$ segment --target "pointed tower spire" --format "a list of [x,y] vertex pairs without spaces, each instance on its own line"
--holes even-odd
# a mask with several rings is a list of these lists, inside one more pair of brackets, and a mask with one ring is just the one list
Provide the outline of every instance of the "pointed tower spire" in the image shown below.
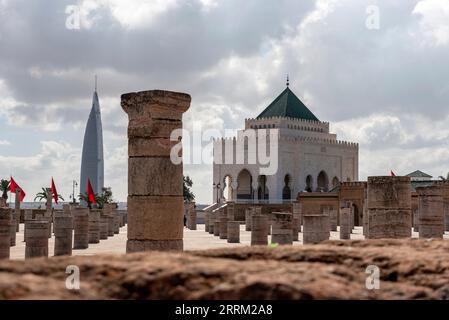
[[289,74],[287,74],[286,85],[288,88],[289,86]]
[[95,75],[95,92],[97,92],[97,75]]

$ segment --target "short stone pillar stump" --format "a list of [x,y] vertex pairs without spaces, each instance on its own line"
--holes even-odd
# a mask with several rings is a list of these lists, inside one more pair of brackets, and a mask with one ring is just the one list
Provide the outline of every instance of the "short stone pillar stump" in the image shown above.
[[330,235],[329,216],[321,214],[322,215],[316,215],[308,214],[303,216],[303,244],[316,244],[329,239]]
[[109,223],[108,215],[103,211],[105,210],[101,210],[100,217],[100,240],[104,240],[108,239],[108,235]]
[[252,215],[251,220],[251,246],[260,245],[268,245],[268,216],[266,215]]
[[222,239],[227,239],[227,225],[228,221],[227,214],[225,211],[220,211],[219,217],[220,215],[219,222],[219,238]]
[[72,255],[72,250],[73,232],[72,234],[73,226],[73,218],[71,215],[67,215],[62,211],[54,211],[54,231],[55,235],[54,252],[54,256]]
[[40,257],[48,257],[48,220],[34,220],[32,221],[28,221],[26,227],[27,229],[25,255],[25,259]]
[[292,210],[293,216],[299,219],[299,227],[298,229],[300,233],[301,231],[301,227],[303,223],[302,220],[302,204],[296,201],[292,203]]
[[208,230],[209,234],[213,234],[214,235],[215,218],[215,213],[210,212],[212,213],[209,214],[209,220],[208,222],[209,226]]
[[300,219],[297,217],[293,217],[292,224],[292,241],[299,241],[299,237],[298,233],[300,232],[300,227],[301,227],[299,223],[300,223]]
[[10,236],[11,232],[12,216],[13,214],[11,209],[5,208],[0,208],[0,259],[10,259]]
[[254,213],[254,208],[252,207],[245,209],[245,230],[247,231],[251,231],[252,229],[252,216]]
[[419,187],[415,189],[418,194],[419,225],[419,238],[443,238],[444,232],[444,212],[443,191],[440,186],[430,186],[426,187]]
[[352,208],[348,207],[342,207],[344,208],[340,208],[340,239],[345,240],[350,239],[351,229],[351,223],[352,213],[351,215]]
[[190,203],[189,205],[187,215],[188,213],[187,221],[187,225],[188,229],[193,230],[197,230],[197,215],[195,207],[195,203]]
[[292,245],[293,241],[292,233],[293,225],[293,218],[292,214],[288,213],[273,212],[272,230],[271,243],[276,243],[280,245]]
[[74,238],[73,249],[87,249],[89,241],[89,208],[75,207],[72,211],[73,218],[74,234]]
[[240,222],[238,221],[228,221],[227,224],[227,242],[230,243],[240,243]]
[[389,176],[380,176],[378,177],[368,177],[367,191],[368,201],[368,232],[365,234],[368,239],[394,238],[411,238],[411,186],[409,177]]
[[89,222],[88,243],[91,244],[95,244],[100,242],[100,222],[101,210],[97,209],[90,209],[89,212]]
[[209,233],[209,222],[210,214],[209,212],[205,212],[204,215],[204,216],[205,232],[208,233]]

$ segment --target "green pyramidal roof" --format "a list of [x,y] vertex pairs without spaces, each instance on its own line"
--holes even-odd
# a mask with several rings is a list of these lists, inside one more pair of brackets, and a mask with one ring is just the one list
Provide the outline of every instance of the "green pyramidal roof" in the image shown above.
[[263,118],[274,117],[286,117],[302,119],[308,120],[319,121],[319,120],[302,102],[288,87],[258,116],[257,115],[257,119]]

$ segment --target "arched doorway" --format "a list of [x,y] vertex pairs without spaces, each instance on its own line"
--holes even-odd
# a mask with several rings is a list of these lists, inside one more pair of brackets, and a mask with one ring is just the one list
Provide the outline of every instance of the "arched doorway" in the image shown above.
[[286,174],[284,178],[284,186],[282,192],[282,196],[283,200],[290,200],[291,198],[291,190],[290,185],[291,179],[289,174]]
[[252,179],[251,175],[249,171],[245,169],[244,169],[238,174],[237,181],[237,199],[251,200],[252,198]]
[[339,179],[336,177],[334,177],[332,181],[332,187],[334,188],[338,186],[339,184]]
[[306,189],[304,189],[308,192],[312,192],[313,190],[313,179],[312,175],[308,175],[306,178]]
[[328,176],[326,172],[325,171],[321,171],[318,176],[317,179],[317,191],[320,192],[328,192],[329,182]]
[[232,201],[233,197],[232,181],[232,177],[230,175],[226,175],[223,180],[223,187],[224,185],[223,192],[223,196],[226,201]]
[[266,176],[264,175],[262,175],[258,177],[258,194],[257,196],[258,200],[268,200],[269,198],[269,191],[267,186],[266,185]]

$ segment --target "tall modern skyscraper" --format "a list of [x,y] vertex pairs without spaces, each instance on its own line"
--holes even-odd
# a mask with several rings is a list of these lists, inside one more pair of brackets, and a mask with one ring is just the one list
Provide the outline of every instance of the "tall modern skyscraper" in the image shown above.
[[90,178],[94,192],[100,194],[104,185],[104,169],[103,146],[103,142],[102,127],[100,107],[96,86],[93,96],[92,106],[86,127],[83,144],[81,168],[80,187],[80,193],[86,193],[87,191],[88,178]]

